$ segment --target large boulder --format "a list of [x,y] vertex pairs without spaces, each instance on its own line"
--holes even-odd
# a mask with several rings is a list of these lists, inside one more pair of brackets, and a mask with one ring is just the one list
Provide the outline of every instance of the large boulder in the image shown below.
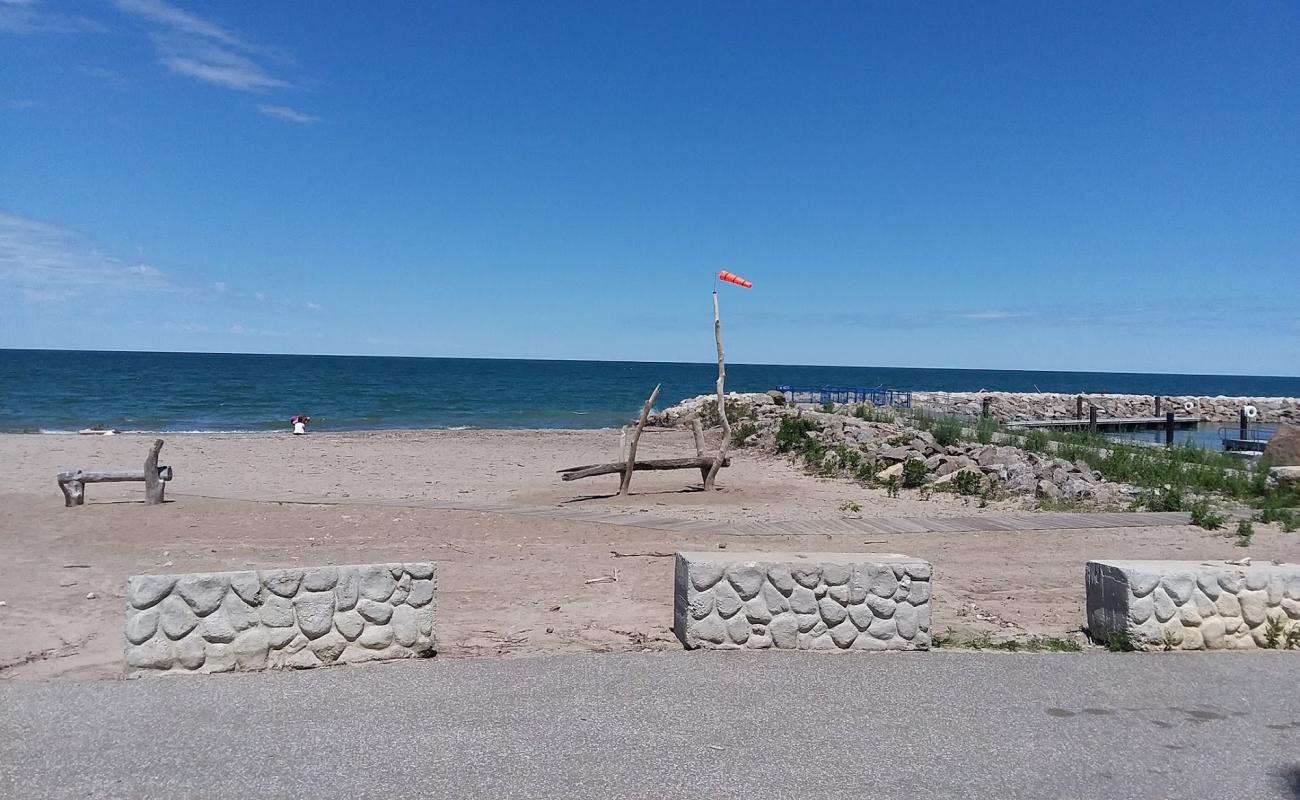
[[1269,441],[1264,453],[1263,458],[1272,466],[1300,466],[1300,426],[1284,423],[1279,425],[1278,430]]

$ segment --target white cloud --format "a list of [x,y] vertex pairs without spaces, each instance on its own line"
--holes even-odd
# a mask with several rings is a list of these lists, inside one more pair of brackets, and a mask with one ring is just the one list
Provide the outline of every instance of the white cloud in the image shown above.
[[97,21],[81,16],[48,11],[43,8],[34,0],[0,0],[0,32],[22,35],[43,34],[53,33],[58,34],[99,33],[105,31],[105,27]]
[[293,123],[309,125],[314,124],[320,121],[320,117],[310,115],[287,106],[261,104],[256,107],[263,114],[270,117]]
[[271,50],[248,42],[237,33],[216,21],[204,18],[159,0],[113,0],[117,8],[142,20],[153,29],[151,38],[163,66],[175,73],[207,83],[238,91],[265,93],[272,90],[292,87],[292,83],[271,73],[258,59],[272,54]]
[[316,303],[312,302],[307,302],[304,304],[307,309],[315,311],[320,311],[322,308],[322,306]]
[[0,212],[0,291],[16,290],[30,302],[49,302],[91,292],[152,292],[175,291],[174,287],[162,272],[148,264],[140,263],[129,264],[101,252],[89,238],[75,231],[53,224]]

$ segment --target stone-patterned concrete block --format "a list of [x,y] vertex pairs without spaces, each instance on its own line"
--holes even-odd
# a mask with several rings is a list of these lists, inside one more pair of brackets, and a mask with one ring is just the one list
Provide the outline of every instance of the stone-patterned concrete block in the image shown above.
[[132,576],[127,582],[126,663],[132,674],[205,673],[272,668],[299,668],[397,658],[426,657],[434,655],[436,564],[429,562],[233,572]]
[[1086,600],[1088,631],[1094,640],[1105,643],[1113,633],[1126,632],[1138,642],[1156,649],[1252,649],[1269,646],[1268,630],[1279,631],[1293,631],[1300,637],[1300,564],[1261,563],[1241,566],[1219,561],[1104,561],[1088,561],[1085,568]]
[[676,556],[674,608],[674,632],[688,649],[806,649],[839,651],[923,650],[930,649],[931,566],[928,562],[896,554],[679,552]]

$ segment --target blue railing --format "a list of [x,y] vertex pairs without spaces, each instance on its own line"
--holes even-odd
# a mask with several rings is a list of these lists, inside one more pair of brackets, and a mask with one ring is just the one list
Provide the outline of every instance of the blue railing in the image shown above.
[[781,385],[776,388],[785,395],[787,402],[794,403],[814,403],[822,405],[830,403],[870,403],[877,407],[895,407],[910,408],[912,404],[912,392],[879,387],[853,388],[821,386],[817,387]]

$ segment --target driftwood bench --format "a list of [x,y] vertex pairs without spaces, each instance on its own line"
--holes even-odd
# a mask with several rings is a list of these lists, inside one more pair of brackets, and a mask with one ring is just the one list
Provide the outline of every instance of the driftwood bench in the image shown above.
[[171,466],[158,466],[158,455],[164,443],[163,439],[156,439],[152,445],[142,471],[100,472],[79,470],[59,472],[57,476],[57,482],[65,498],[65,507],[84,505],[85,495],[85,484],[104,482],[130,482],[139,481],[145,483],[145,505],[163,504],[164,498],[165,482],[174,478]]

